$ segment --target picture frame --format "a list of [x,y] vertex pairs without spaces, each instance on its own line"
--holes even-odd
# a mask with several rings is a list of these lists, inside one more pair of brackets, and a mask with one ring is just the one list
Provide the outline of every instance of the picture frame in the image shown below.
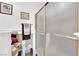
[[20,19],[29,20],[29,13],[25,12],[20,12]]
[[1,2],[0,3],[0,13],[9,15],[13,15],[12,14],[13,5],[7,3]]

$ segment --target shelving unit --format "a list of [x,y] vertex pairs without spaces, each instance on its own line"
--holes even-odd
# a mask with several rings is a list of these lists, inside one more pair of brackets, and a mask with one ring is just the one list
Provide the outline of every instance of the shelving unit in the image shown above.
[[[31,24],[24,23],[24,25],[22,22],[22,54],[23,56],[28,56],[29,53],[31,57],[32,53],[33,55],[33,48],[31,47],[31,43],[27,43],[30,42],[32,38],[31,37]],[[30,52],[26,55],[26,51],[27,53],[30,49]],[[27,29],[30,31],[26,31]],[[25,27],[26,24],[26,29]],[[29,28],[30,29],[28,29],[28,28]],[[30,46],[29,47],[29,45],[30,45]],[[29,49],[29,50],[28,51],[28,49]]]
[[31,38],[31,23],[30,25],[29,29],[30,27],[29,32],[30,33],[25,34],[26,32],[25,31],[25,27],[23,23],[22,25],[22,40],[27,40]]

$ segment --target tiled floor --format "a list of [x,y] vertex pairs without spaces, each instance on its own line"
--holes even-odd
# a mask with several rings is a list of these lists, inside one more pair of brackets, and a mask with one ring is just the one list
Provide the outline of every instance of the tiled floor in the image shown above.
[[28,53],[24,55],[28,56],[33,56],[33,54],[31,53]]
[[31,48],[29,53],[25,54],[27,56],[33,56],[33,49]]

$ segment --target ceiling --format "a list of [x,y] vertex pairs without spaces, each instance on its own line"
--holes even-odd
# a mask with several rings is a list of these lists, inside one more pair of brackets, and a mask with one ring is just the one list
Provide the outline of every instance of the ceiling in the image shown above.
[[10,4],[14,4],[19,7],[23,7],[30,10],[32,13],[37,13],[41,7],[46,3],[44,2],[10,2]]

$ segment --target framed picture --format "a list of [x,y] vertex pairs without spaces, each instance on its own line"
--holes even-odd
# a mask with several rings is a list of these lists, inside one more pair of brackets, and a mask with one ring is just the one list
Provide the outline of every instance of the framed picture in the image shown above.
[[12,15],[12,13],[13,5],[1,2],[0,3],[0,13],[5,14]]
[[20,18],[22,19],[29,20],[29,13],[25,12],[20,12]]

